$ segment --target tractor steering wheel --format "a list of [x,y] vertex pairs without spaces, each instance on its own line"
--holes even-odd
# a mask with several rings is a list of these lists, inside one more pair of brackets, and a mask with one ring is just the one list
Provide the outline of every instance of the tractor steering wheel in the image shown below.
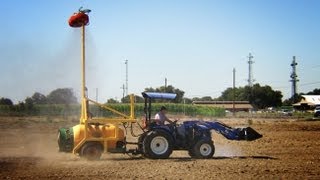
[[178,120],[174,120],[174,122],[173,120],[171,124],[176,125]]
[[171,122],[173,123],[169,123],[175,128],[173,129],[176,129],[178,120],[174,120],[174,121]]

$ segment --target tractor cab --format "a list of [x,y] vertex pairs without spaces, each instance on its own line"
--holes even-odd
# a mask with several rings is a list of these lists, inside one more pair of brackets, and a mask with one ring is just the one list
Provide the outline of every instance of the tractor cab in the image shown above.
[[156,124],[155,119],[152,117],[154,116],[152,113],[152,102],[157,99],[166,100],[172,100],[176,98],[176,94],[172,93],[168,93],[150,92],[143,92],[142,95],[143,96],[145,100],[144,105],[144,112],[145,116],[144,121],[145,129],[149,129],[152,128],[157,125]]

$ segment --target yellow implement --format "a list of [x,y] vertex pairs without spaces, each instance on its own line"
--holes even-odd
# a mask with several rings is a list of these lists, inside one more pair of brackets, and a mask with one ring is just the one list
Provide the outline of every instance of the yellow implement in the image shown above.
[[[85,56],[85,27],[88,23],[88,18],[85,18],[83,24],[81,21],[83,20],[84,14],[91,11],[79,11],[79,20],[73,18],[77,18],[77,13],[72,16],[72,20],[78,24],[78,25],[82,23],[81,30],[81,62],[82,66],[81,77],[82,81],[81,94],[81,110],[80,123],[70,128],[59,128],[59,137],[58,142],[60,151],[70,152],[71,151],[74,153],[92,160],[100,158],[102,152],[112,151],[113,152],[125,152],[125,138],[124,131],[119,126],[123,123],[135,123],[136,121],[134,113],[134,95],[130,94],[130,115],[124,114],[108,106],[89,99],[86,95],[86,82],[85,67],[86,63]],[[96,105],[117,115],[117,118],[93,118],[89,110],[89,103]]]

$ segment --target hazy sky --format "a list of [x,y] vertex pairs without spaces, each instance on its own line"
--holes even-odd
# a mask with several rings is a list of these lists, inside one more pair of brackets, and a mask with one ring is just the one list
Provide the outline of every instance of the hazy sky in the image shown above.
[[46,95],[55,88],[72,87],[79,97],[80,91],[80,33],[79,29],[70,28],[67,23],[69,17],[81,6],[91,9],[90,18],[90,24],[87,28],[87,63],[89,96],[94,99],[97,87],[99,100],[103,102],[110,98],[115,98],[119,100],[122,96],[121,86],[125,83],[125,60],[129,59],[129,92],[140,94],[147,87],[158,87],[164,85],[164,79],[168,78],[168,83],[185,91],[187,97],[204,96],[218,97],[224,89],[232,86],[232,69],[236,67],[236,86],[243,86],[247,85],[248,71],[247,57],[250,51],[254,57],[253,74],[256,83],[271,85],[274,89],[282,91],[286,99],[291,93],[290,77],[292,56],[296,55],[298,64],[297,70],[300,81],[298,85],[298,92],[307,92],[319,87],[320,61],[320,1],[316,0],[203,0],[59,0],[50,1],[38,0],[22,1],[18,0],[2,1],[2,25],[0,29],[0,60],[1,64],[0,79],[0,96],[10,98],[16,102],[21,101],[35,92],[39,92]]

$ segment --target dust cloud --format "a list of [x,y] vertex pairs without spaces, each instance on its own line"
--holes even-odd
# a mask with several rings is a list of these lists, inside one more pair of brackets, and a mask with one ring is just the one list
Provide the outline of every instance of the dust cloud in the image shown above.
[[[3,76],[0,81],[3,86],[0,90],[2,96],[10,98],[16,103],[19,101],[24,101],[27,96],[32,96],[34,92],[39,92],[45,95],[58,88],[73,88],[78,96],[80,94],[79,90],[81,81],[80,77],[81,71],[81,42],[81,34],[80,29],[69,28],[67,32],[59,37],[55,37],[54,33],[53,35],[54,39],[33,40],[27,39],[11,42],[4,44],[0,43],[0,49],[3,51],[0,57],[3,61],[2,65],[3,69]],[[88,28],[87,34],[86,51],[86,57],[91,60],[87,62],[87,70],[92,73],[88,74],[88,80],[96,87],[94,75],[97,71],[96,50],[95,41]]]

